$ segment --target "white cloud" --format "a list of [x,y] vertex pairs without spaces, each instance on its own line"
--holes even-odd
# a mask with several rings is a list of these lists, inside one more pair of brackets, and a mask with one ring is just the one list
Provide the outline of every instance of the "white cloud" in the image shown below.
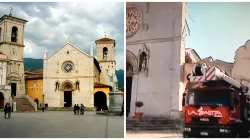
[[89,54],[91,44],[94,48],[95,40],[104,37],[105,30],[108,37],[116,40],[116,51],[115,53],[117,65],[117,69],[123,68],[123,64],[124,31],[123,27],[124,21],[124,16],[123,3],[114,3],[108,2],[104,3],[98,2],[88,2],[72,3],[64,2],[62,3],[0,3],[0,15],[9,14],[9,7],[13,8],[12,14],[16,17],[21,18],[28,20],[27,24],[25,26],[25,44],[24,57],[37,58],[43,58],[44,47],[48,49],[48,53],[49,55],[53,53],[64,44],[69,34],[72,44]]

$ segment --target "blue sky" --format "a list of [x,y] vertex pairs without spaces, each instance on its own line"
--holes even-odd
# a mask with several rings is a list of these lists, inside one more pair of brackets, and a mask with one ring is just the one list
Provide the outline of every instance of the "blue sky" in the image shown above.
[[250,39],[250,3],[235,3],[231,2],[223,3],[224,2],[217,3],[213,2],[207,3],[200,3],[188,2],[188,12],[192,19],[192,20],[188,16],[188,23],[190,30],[190,34],[187,39],[187,44],[186,48],[194,48],[201,58],[206,58],[204,57],[212,56],[214,59],[218,59],[229,62],[234,62],[234,58],[236,50],[241,46],[244,45],[246,41]]

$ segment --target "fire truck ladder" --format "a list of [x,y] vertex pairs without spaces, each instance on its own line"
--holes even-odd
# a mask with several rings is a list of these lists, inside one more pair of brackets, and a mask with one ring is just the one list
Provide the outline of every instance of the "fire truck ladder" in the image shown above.
[[239,82],[228,76],[224,73],[218,68],[214,66],[208,66],[205,64],[196,64],[188,79],[190,79],[190,82],[194,82],[203,83],[211,81],[217,81],[221,80],[231,85],[238,90],[239,90],[243,93],[247,93],[248,91],[248,87],[243,85]]

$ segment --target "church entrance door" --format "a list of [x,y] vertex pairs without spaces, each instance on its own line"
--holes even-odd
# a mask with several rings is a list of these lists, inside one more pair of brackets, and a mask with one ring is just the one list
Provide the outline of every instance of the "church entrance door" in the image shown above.
[[11,83],[11,93],[12,97],[15,96],[16,96],[16,91],[17,87],[16,89],[17,83]]
[[0,108],[4,108],[4,97],[3,93],[0,92]]
[[64,107],[72,107],[72,91],[64,91]]
[[126,77],[126,114],[127,118],[130,112],[131,97],[132,83],[132,77]]
[[105,93],[101,91],[99,91],[95,93],[94,96],[94,105],[97,109],[97,111],[106,110],[107,110],[107,98]]

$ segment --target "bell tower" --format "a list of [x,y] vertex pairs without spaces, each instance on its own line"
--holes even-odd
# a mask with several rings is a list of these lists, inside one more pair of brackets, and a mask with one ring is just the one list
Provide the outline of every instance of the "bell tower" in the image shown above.
[[6,55],[8,63],[7,64],[7,76],[6,80],[8,85],[11,86],[12,91],[11,94],[12,97],[25,95],[25,90],[24,69],[23,56],[24,46],[24,28],[25,24],[27,21],[23,19],[12,16],[11,10],[9,15],[5,15],[0,18],[0,52]]
[[117,81],[117,79],[115,74],[116,66],[115,57],[114,59],[115,53],[115,40],[111,39],[106,37],[106,33],[105,32],[105,37],[95,41],[97,49],[97,59],[100,65],[101,71],[101,75],[100,79],[101,83],[106,84],[107,84],[113,87],[113,82]]

